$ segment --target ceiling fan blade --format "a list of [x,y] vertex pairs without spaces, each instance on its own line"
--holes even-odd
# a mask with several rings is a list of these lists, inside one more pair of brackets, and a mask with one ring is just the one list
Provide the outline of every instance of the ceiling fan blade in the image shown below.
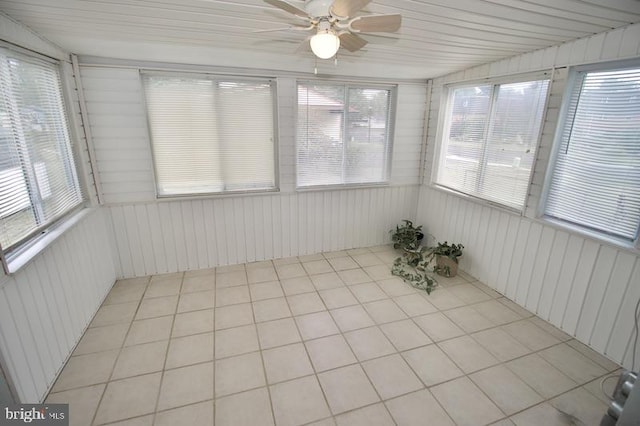
[[362,9],[372,1],[370,0],[335,0],[331,8],[331,13],[340,17],[346,17],[353,16],[354,14]]
[[283,27],[270,29],[254,30],[253,29],[252,33],[262,33],[273,32],[290,30],[297,31],[308,31],[314,28],[313,26],[304,27],[300,26],[286,26],[288,27]]
[[340,46],[346,49],[351,52],[355,52],[359,50],[369,43],[364,39],[358,35],[346,32],[339,36],[340,40]]
[[285,1],[281,0],[264,0],[264,2],[270,5],[300,17],[305,18],[309,17],[307,13],[303,10]]
[[360,32],[395,32],[400,28],[402,19],[401,15],[397,14],[391,15],[371,15],[359,17],[356,18],[350,22],[350,29]]

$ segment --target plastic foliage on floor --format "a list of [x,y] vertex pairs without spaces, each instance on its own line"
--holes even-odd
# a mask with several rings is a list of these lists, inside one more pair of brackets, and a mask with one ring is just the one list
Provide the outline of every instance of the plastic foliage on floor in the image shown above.
[[403,254],[395,260],[391,270],[392,274],[401,278],[414,287],[424,290],[429,294],[431,293],[437,284],[437,281],[431,272],[433,268],[430,264],[432,263],[434,256],[430,248],[420,247],[414,250],[408,249],[403,249]]

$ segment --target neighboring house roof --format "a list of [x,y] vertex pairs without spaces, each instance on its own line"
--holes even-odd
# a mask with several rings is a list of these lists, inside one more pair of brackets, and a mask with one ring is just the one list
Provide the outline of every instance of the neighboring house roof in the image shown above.
[[317,107],[325,107],[328,109],[343,109],[343,103],[338,100],[330,98],[321,94],[314,90],[307,87],[298,86],[298,105],[305,105]]

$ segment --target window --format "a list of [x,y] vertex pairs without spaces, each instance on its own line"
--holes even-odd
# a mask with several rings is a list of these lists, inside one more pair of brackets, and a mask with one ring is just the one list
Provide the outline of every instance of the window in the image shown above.
[[441,147],[435,182],[439,185],[472,196],[486,200],[521,211],[524,207],[544,113],[549,81],[548,79],[503,84],[477,84],[449,87]]
[[392,91],[390,87],[383,88],[328,84],[300,83],[298,89],[297,150],[297,187],[304,187],[335,185],[364,184],[387,182],[389,178],[389,164],[391,148],[390,115]]
[[0,244],[6,254],[49,225],[82,202],[82,196],[76,172],[63,99],[59,72],[57,64],[4,49],[0,49],[0,90],[2,98],[0,104]]
[[633,68],[581,71],[573,73],[564,121],[559,125],[555,158],[551,172],[545,212],[547,216],[554,218],[629,241],[637,240],[640,217],[640,67]]
[[198,76],[144,73],[143,78],[156,174],[157,192],[159,197],[240,191],[275,190],[274,105],[272,83],[267,79],[251,80],[219,78],[211,76]]

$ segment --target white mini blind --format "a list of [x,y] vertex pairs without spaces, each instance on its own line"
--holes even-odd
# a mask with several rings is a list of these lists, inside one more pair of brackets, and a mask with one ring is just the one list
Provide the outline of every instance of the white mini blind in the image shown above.
[[452,87],[449,91],[438,172],[435,180],[437,184],[475,197],[484,199],[519,210],[523,210],[539,136],[549,84],[549,79],[503,84],[486,84]]
[[586,72],[577,73],[559,142],[559,146],[548,194],[545,213],[549,216],[631,241],[637,238],[640,219],[640,68],[633,68],[608,71]]
[[61,88],[59,72],[56,64],[0,48],[0,92],[2,99],[0,103],[0,242],[5,252],[11,250],[82,202],[82,196],[75,168]]
[[274,102],[271,82],[265,79],[257,80],[223,79],[206,76],[192,76],[143,73],[143,78],[153,150],[158,196],[167,196],[275,189],[274,114]]
[[389,132],[391,95],[391,88],[380,88],[330,84],[298,83],[297,157],[297,186],[302,187],[375,183],[387,182],[389,178],[389,163],[391,144]]

